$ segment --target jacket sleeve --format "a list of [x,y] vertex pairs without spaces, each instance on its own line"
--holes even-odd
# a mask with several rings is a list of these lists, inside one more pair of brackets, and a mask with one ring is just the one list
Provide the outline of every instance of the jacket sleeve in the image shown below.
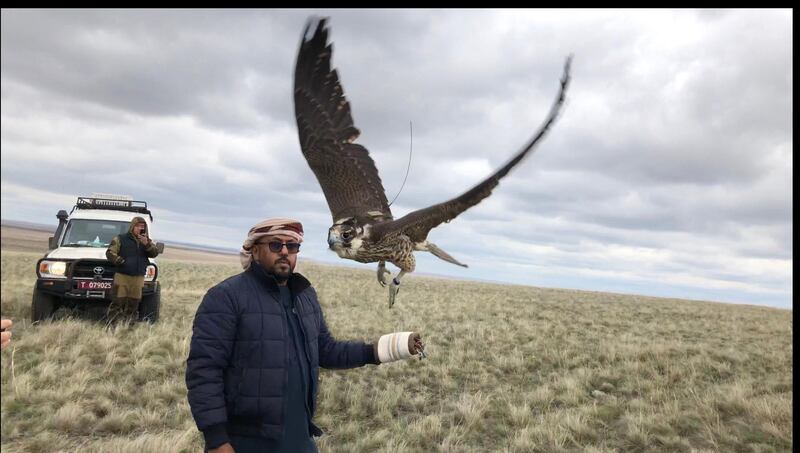
[[150,258],[155,258],[158,254],[159,253],[155,243],[151,239],[145,247],[145,251],[147,256]]
[[374,346],[368,343],[352,341],[339,341],[334,338],[327,327],[324,317],[320,310],[320,327],[318,339],[319,357],[319,363],[321,367],[333,369],[353,368],[362,366],[370,363],[375,364],[379,364],[374,353]]
[[119,236],[115,236],[112,240],[108,247],[106,251],[106,257],[111,263],[115,265],[119,265],[123,263],[124,259],[119,255],[120,249],[120,241]]
[[199,430],[203,431],[208,449],[213,449],[229,441],[225,425],[228,419],[224,391],[224,371],[230,366],[237,325],[237,316],[233,301],[224,289],[217,286],[208,291],[198,309],[194,321],[185,377],[188,391],[188,401],[194,418]]

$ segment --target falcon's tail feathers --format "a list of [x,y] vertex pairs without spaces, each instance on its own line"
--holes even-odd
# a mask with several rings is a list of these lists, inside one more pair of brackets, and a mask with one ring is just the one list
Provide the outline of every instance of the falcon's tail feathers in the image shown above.
[[427,250],[439,258],[443,260],[466,268],[468,266],[458,261],[446,252],[431,242],[427,242]]

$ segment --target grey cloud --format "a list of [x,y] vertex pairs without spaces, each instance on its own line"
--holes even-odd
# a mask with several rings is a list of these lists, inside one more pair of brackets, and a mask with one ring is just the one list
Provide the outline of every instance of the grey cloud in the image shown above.
[[[21,11],[3,15],[3,72],[5,76],[54,93],[146,115],[191,115],[214,126],[237,129],[258,127],[258,120],[230,100],[268,115],[273,107],[286,108],[291,106],[289,96],[281,105],[275,102],[289,87],[284,73],[289,74],[295,48],[280,45],[289,29],[285,21],[272,15],[222,12],[148,11],[61,12]],[[283,67],[271,65],[268,61],[286,61]],[[256,100],[268,101],[263,106],[251,104]],[[248,88],[247,80],[256,85]]]

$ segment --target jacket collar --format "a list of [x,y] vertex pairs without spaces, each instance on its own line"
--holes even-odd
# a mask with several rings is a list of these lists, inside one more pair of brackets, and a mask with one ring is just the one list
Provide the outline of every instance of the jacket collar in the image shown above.
[[[275,292],[279,292],[279,286],[275,278],[270,274],[257,262],[253,261],[251,265],[247,271],[258,280],[267,286],[268,290]],[[295,296],[312,285],[303,275],[293,272],[287,283],[288,287]]]

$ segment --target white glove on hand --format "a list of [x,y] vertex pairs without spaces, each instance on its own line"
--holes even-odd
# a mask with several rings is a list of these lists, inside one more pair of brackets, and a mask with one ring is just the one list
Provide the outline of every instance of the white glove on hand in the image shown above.
[[376,353],[380,363],[386,363],[409,358],[417,354],[423,346],[421,339],[419,334],[414,332],[396,332],[389,334],[383,335],[379,340],[376,346]]

